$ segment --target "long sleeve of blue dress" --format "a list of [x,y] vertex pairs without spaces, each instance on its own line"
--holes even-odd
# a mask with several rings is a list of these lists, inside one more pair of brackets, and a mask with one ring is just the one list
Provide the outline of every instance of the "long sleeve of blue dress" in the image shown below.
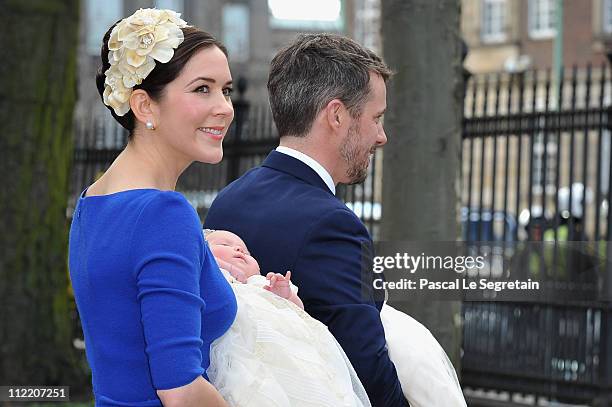
[[152,190],[132,190],[104,196],[80,197],[70,231],[70,274],[85,337],[87,357],[91,368],[96,405],[121,405],[144,406],[161,405],[155,390],[179,387],[189,383],[199,376],[206,376],[211,342],[227,330],[235,317],[236,303],[232,290],[220,272],[202,236],[201,225],[196,212],[183,196],[175,192]]

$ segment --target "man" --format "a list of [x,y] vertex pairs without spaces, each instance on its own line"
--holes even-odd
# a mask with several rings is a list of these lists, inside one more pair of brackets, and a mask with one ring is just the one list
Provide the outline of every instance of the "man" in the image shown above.
[[[350,359],[374,406],[404,406],[408,404],[403,395],[395,368],[388,356],[384,333],[379,314],[381,303],[374,301],[371,284],[372,240],[364,225],[335,195],[335,185],[339,183],[354,184],[365,180],[370,159],[376,148],[386,144],[386,136],[380,121],[386,108],[386,81],[392,73],[378,56],[348,38],[330,34],[299,35],[294,42],[279,52],[272,60],[268,86],[271,109],[280,137],[280,146],[269,154],[261,166],[253,169],[221,191],[211,207],[205,221],[205,227],[211,229],[226,229],[239,235],[260,264],[262,273],[292,271],[292,280],[299,288],[299,295],[308,313],[328,326]],[[362,284],[362,262],[364,258],[368,272]]]

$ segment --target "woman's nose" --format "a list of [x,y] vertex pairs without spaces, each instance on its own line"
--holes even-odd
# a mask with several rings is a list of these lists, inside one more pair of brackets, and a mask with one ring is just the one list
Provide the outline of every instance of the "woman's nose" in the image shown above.
[[218,99],[216,104],[214,108],[214,114],[219,116],[232,117],[233,117],[234,113],[232,102],[224,96],[223,97]]

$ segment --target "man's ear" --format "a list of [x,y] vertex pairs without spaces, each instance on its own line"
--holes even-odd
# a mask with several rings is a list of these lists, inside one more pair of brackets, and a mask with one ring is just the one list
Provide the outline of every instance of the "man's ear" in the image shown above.
[[333,130],[338,131],[342,129],[345,125],[347,121],[348,112],[343,102],[338,99],[333,99],[326,105],[324,109],[325,113],[325,118],[327,123]]
[[155,126],[157,125],[156,118],[154,113],[153,102],[147,92],[141,89],[137,89],[132,92],[129,100],[131,109],[132,110],[137,121],[144,123],[150,122]]

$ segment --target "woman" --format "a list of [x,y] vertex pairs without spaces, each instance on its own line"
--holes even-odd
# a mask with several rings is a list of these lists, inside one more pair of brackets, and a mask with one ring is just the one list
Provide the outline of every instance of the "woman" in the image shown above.
[[87,357],[92,370],[93,388],[97,406],[113,405],[136,406],[181,405],[226,406],[225,402],[215,388],[205,379],[209,361],[210,344],[227,330],[235,318],[236,300],[203,239],[198,215],[182,195],[174,191],[179,176],[193,162],[218,163],[222,157],[222,141],[233,118],[231,95],[231,77],[224,47],[209,34],[187,25],[174,11],[142,9],[113,26],[105,35],[101,52],[102,64],[96,79],[99,92],[114,118],[130,132],[128,144],[102,177],[83,192],[76,207],[70,233],[70,274],[85,336]]

